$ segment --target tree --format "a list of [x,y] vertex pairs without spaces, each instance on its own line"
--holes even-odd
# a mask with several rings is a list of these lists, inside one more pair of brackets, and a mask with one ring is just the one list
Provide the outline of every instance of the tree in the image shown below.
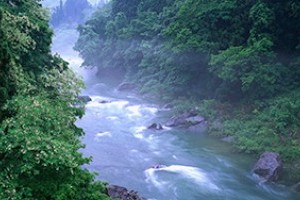
[[89,163],[90,159],[83,157],[79,150],[82,146],[79,138],[84,132],[74,125],[75,120],[83,114],[83,110],[72,106],[77,102],[76,98],[82,85],[72,72],[68,68],[67,63],[57,56],[51,55],[50,48],[52,32],[49,28],[45,12],[38,1],[28,0],[0,1],[0,4],[0,88],[0,192],[0,199],[79,199],[87,199],[91,200],[102,199],[109,199],[105,193],[105,183],[94,181],[95,175],[81,168],[81,165]]

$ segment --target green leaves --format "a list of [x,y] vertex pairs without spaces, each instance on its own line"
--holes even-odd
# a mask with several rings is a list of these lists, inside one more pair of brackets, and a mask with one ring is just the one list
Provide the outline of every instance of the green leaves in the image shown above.
[[263,1],[259,1],[255,4],[254,4],[249,13],[249,17],[252,21],[252,27],[250,31],[249,43],[254,42],[260,40],[267,35],[271,36],[272,31],[276,31],[274,29],[273,23],[275,23],[275,14],[273,10],[269,8],[268,4],[261,2]]
[[261,153],[265,151],[275,151],[279,153],[285,161],[290,162],[296,161],[300,158],[299,139],[298,137],[300,124],[299,116],[300,104],[299,98],[300,92],[297,90],[267,101],[262,105],[253,108],[253,114],[247,110],[243,112],[242,109],[232,111],[234,112],[224,120],[224,126],[222,130],[226,135],[234,135],[236,139],[236,144],[238,148],[244,151],[254,153]]
[[[281,65],[280,63],[276,63],[276,55],[270,51],[272,50],[273,44],[268,38],[264,38],[260,40],[255,42],[252,46],[246,47],[231,47],[224,51],[222,51],[218,54],[211,57],[210,66],[210,71],[216,74],[220,78],[233,84],[241,85],[241,88],[243,92],[251,94],[253,98],[261,98],[267,97],[272,95],[279,90],[278,84],[282,80],[281,76],[285,75],[284,72],[289,70],[286,67]],[[254,93],[252,92],[257,91]]]
[[75,126],[74,123],[78,116],[82,116],[83,110],[72,106],[77,102],[78,93],[83,84],[67,66],[67,63],[57,56],[50,55],[51,32],[48,25],[45,12],[41,7],[38,1],[29,0],[15,1],[0,1],[0,4],[0,109],[0,199],[25,200],[73,199],[84,200],[109,199],[104,193],[105,187],[104,183],[94,181],[94,175],[81,168],[82,164],[87,164],[91,158],[84,158],[79,151],[83,146],[79,138],[83,135],[83,131]]
[[36,42],[30,37],[29,32],[38,27],[33,24],[32,24],[27,16],[18,16],[10,14],[9,12],[2,9],[0,9],[0,19],[1,39],[4,43],[1,44],[2,48],[5,48],[8,53],[12,56],[15,56],[15,59],[19,59],[21,58],[17,55],[20,55],[20,53],[25,53],[29,51],[30,49],[34,49]]

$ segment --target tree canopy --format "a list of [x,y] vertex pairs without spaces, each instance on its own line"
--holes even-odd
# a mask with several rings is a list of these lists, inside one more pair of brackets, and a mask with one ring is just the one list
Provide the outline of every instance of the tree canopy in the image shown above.
[[[187,87],[199,91],[206,97],[221,97],[225,100],[233,100],[266,98],[283,91],[287,87],[299,88],[299,71],[295,67],[299,59],[299,16],[298,12],[299,4],[295,1],[256,1],[252,0],[244,1],[235,0],[227,1],[221,1],[217,0],[209,1],[188,0],[184,1],[161,1],[157,3],[150,0],[131,1],[127,4],[122,1],[113,0],[107,7],[95,13],[87,23],[79,28],[81,35],[76,47],[85,59],[84,65],[96,66],[101,70],[107,68],[122,70],[125,77],[135,77],[135,80],[143,85],[157,85],[157,88],[180,85],[181,89]],[[156,78],[157,83],[152,83],[154,73]],[[179,91],[173,90],[176,96]],[[151,57],[155,56],[155,62]],[[235,93],[229,92],[234,89]],[[147,72],[151,69],[152,73]]]
[[84,132],[74,125],[75,120],[83,114],[83,110],[72,105],[78,101],[76,97],[82,84],[68,67],[66,62],[57,55],[51,55],[50,48],[52,32],[49,28],[47,12],[41,7],[40,0],[9,0],[0,2],[0,113],[0,199],[40,199],[81,199],[109,199],[105,194],[105,184],[93,181],[95,176],[80,166],[89,162],[91,158],[84,158],[79,149],[83,147],[79,139]]

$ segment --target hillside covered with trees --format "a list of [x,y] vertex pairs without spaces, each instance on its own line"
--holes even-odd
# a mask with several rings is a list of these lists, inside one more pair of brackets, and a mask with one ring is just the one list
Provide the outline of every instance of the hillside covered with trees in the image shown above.
[[300,181],[300,175],[299,165],[300,159],[300,19],[300,2],[295,0],[280,1],[254,0],[231,0],[227,1],[215,0],[208,1],[200,0],[163,0],[159,1],[147,0],[135,0],[129,1],[113,0],[103,8],[98,9],[86,23],[78,28],[80,36],[75,48],[85,60],[83,65],[97,67],[99,77],[133,82],[140,86],[140,92],[164,101],[173,101],[179,111],[191,109],[195,109],[210,120],[209,133],[217,135],[234,136],[236,146],[243,151],[256,154],[266,151],[275,151],[281,154],[285,162],[289,164],[293,181]]
[[0,117],[0,199],[10,199],[14,200],[37,199],[42,200],[57,199],[87,199],[91,200],[110,199],[104,194],[105,186],[102,182],[94,182],[94,175],[82,168],[83,164],[89,163],[90,159],[83,157],[79,150],[82,146],[79,137],[83,135],[83,131],[74,125],[75,120],[83,114],[83,110],[72,106],[78,101],[76,97],[82,84],[68,68],[68,64],[57,55],[53,56],[50,51],[52,32],[49,28],[47,13],[42,7],[39,0],[0,0],[0,7]]

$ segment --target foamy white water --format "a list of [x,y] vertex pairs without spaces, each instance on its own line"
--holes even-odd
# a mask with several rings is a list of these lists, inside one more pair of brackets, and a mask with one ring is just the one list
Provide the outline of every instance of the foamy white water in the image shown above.
[[163,180],[161,184],[159,180],[158,182],[158,176],[154,173],[161,171],[174,173],[174,177],[179,175],[187,179],[187,181],[191,181],[191,185],[192,184],[194,183],[199,185],[199,187],[204,187],[205,189],[216,190],[220,190],[220,188],[213,183],[209,178],[207,174],[202,170],[198,168],[189,166],[177,165],[169,165],[171,166],[167,166],[156,169],[152,168],[145,170],[146,178],[147,176],[147,181],[151,181],[155,186],[159,186],[160,187],[165,184],[167,184]]

